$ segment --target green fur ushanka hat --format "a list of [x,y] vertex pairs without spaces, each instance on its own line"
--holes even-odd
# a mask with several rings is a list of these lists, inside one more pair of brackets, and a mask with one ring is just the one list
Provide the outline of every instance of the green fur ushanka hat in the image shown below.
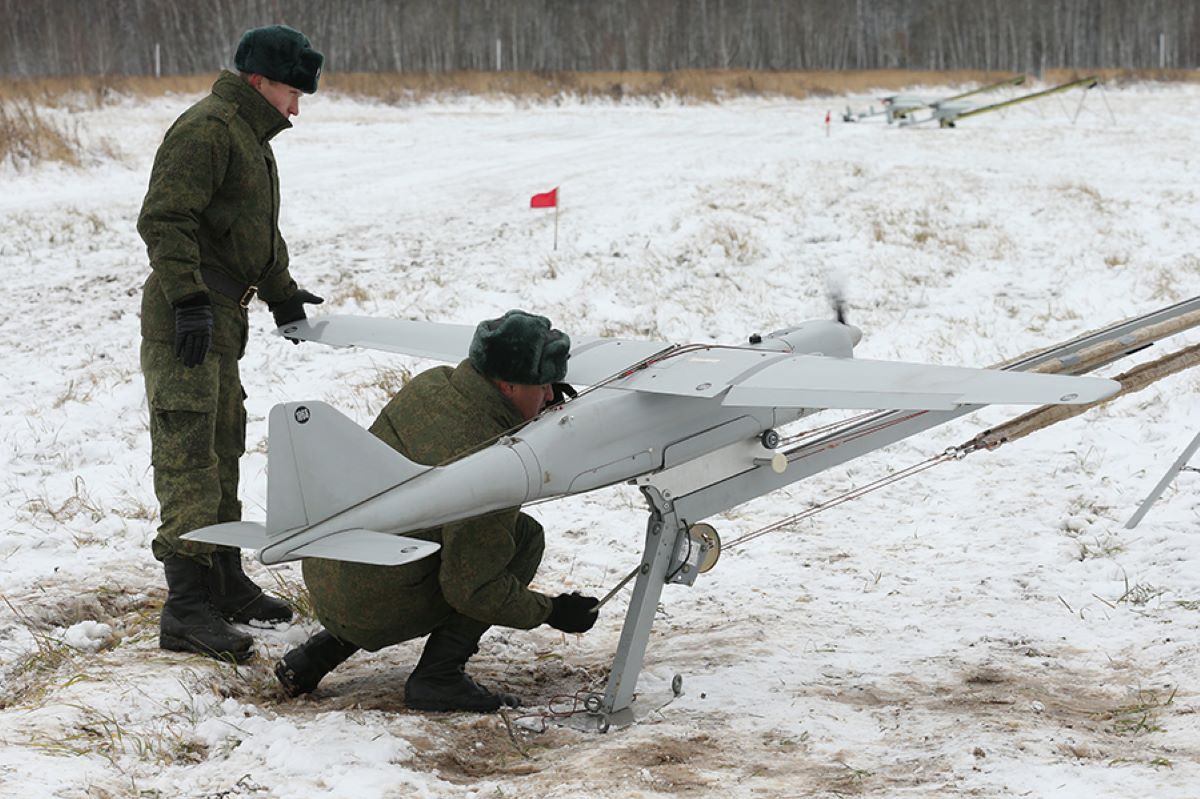
[[242,73],[259,74],[274,81],[284,83],[308,94],[316,92],[324,58],[323,54],[312,48],[309,39],[301,33],[285,25],[273,25],[251,29],[245,32],[240,41],[235,54],[235,66]]
[[560,330],[552,329],[547,318],[518,310],[511,310],[499,318],[482,321],[477,327],[469,349],[469,359],[476,370],[486,377],[519,384],[536,385],[561,382],[566,376],[570,345],[570,338]]

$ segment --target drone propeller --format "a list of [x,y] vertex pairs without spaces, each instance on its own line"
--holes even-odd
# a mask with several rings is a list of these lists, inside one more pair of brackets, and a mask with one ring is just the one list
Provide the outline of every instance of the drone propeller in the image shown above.
[[845,296],[844,287],[838,282],[830,281],[827,285],[827,297],[835,316],[836,321],[841,324],[848,324],[847,319],[847,301]]

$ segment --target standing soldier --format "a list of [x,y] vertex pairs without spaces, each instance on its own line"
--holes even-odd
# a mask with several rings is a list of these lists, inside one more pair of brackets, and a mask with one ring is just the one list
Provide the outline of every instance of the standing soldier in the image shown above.
[[206,525],[241,520],[237,462],[245,450],[245,397],[237,368],[248,338],[247,308],[255,294],[268,303],[278,327],[305,317],[304,304],[319,304],[322,299],[297,287],[290,274],[287,247],[278,229],[279,183],[270,138],[291,126],[289,117],[298,115],[300,95],[316,92],[324,56],[301,33],[281,24],[246,31],[236,49],[237,74],[223,70],[209,95],[184,112],[168,130],[158,150],[137,227],[147,247],[152,272],[144,286],[141,314],[141,359],[149,405],[155,491],[161,507],[161,524],[152,546],[154,556],[164,564],[168,593],[160,618],[160,647],[242,662],[253,654],[253,639],[229,623],[288,621],[293,612],[285,602],[268,596],[243,573],[239,549],[179,540],[182,534]]

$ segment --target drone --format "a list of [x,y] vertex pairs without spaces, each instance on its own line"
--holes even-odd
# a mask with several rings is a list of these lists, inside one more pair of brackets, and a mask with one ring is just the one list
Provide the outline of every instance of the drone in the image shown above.
[[[1028,371],[1095,341],[1087,337],[997,370],[854,358],[853,351],[863,334],[839,312],[837,320],[813,320],[731,344],[684,344],[575,335],[565,380],[584,389],[474,453],[440,466],[412,462],[326,403],[314,400],[281,403],[269,412],[266,523],[243,521],[215,525],[190,532],[184,538],[257,550],[261,563],[274,564],[312,556],[392,566],[435,555],[440,545],[404,534],[530,502],[571,496],[626,482],[638,486],[649,507],[644,553],[629,579],[637,578],[606,690],[589,698],[587,723],[601,730],[638,719],[635,690],[661,592],[667,583],[690,585],[713,567],[720,553],[720,535],[704,520],[758,497],[989,404],[1086,405],[1114,394],[1121,384],[1101,378]],[[335,347],[361,347],[456,363],[466,357],[474,325],[334,315],[291,323],[275,333]],[[781,427],[826,409],[874,410],[864,419],[797,447],[786,447]]]

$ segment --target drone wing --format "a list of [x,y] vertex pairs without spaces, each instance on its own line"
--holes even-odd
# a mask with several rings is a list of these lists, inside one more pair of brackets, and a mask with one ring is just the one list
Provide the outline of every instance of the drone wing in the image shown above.
[[380,350],[455,363],[465,358],[474,332],[474,326],[464,325],[342,315],[330,315],[311,320],[301,320],[276,329],[276,334],[285,337],[317,342],[338,348],[357,347]]
[[702,398],[722,397],[723,406],[868,409],[952,410],[962,405],[989,404],[1085,404],[1107,397],[1119,389],[1119,383],[1106,379],[823,356],[739,348],[714,347],[687,351],[663,359],[612,384],[611,388]]
[[896,362],[802,355],[786,357],[733,383],[722,402],[726,406],[951,410],[963,405],[1004,404],[1087,404],[1109,396],[1121,388],[1119,383],[1107,379]]
[[[606,387],[685,397],[712,398],[725,393],[721,403],[728,406],[873,409],[951,410],[965,404],[1084,404],[1104,398],[1119,389],[1119,383],[1105,379],[796,354],[752,347],[688,347],[672,355],[666,343],[598,337],[575,337],[565,381],[578,385],[592,385],[616,377]],[[474,326],[431,322],[334,315],[290,324],[276,331],[280,335],[342,347],[357,346],[452,362],[466,358]],[[665,355],[648,366],[634,371],[630,368],[657,354]]]
[[[320,343],[335,347],[361,347],[456,363],[467,357],[476,326],[433,322],[341,315],[330,315],[311,320],[301,320],[276,330],[277,335]],[[599,337],[573,337],[566,382],[577,385],[594,385],[667,348],[667,343]]]

